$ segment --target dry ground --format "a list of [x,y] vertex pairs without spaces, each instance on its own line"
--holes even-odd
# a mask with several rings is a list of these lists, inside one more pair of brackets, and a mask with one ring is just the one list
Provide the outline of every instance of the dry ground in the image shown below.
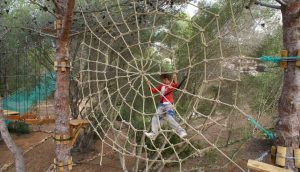
[[[30,172],[45,171],[49,171],[55,155],[54,151],[55,145],[51,138],[49,133],[38,131],[40,132],[31,132],[30,134],[20,135],[13,135],[13,138],[17,145],[21,147],[26,152],[25,155],[26,171]],[[205,158],[201,157],[189,160],[183,163],[183,169],[189,169],[188,171],[200,172],[201,171],[210,171],[214,172],[223,171],[242,171],[234,165],[230,163],[224,158],[213,152],[210,152]],[[251,139],[250,141],[243,144],[234,144],[230,146],[230,150],[223,150],[226,151],[236,151],[234,158],[239,165],[246,169],[246,164],[248,159],[255,159],[262,155],[264,152],[268,152],[272,143],[268,140],[256,139]],[[118,158],[117,153],[107,146],[104,146],[104,155],[101,167],[99,164],[101,159],[98,157],[91,161],[76,165],[72,168],[74,172],[83,172],[81,171],[94,172],[99,171],[116,172],[123,171]],[[74,162],[77,162],[88,159],[96,155],[100,152],[101,142],[99,139],[95,145],[94,150],[88,153],[74,153],[72,154]],[[6,164],[10,164],[14,160],[12,155],[2,140],[0,143],[0,150],[1,154],[0,159],[0,167]],[[172,166],[164,169],[165,172],[171,172],[179,170],[177,166]],[[14,172],[14,163],[10,167],[2,171]],[[220,164],[225,164],[224,168],[220,169]],[[264,158],[264,161],[268,161],[269,155]],[[130,167],[130,162],[126,164]],[[44,130],[43,126],[40,130]]]
[[[48,171],[51,169],[51,165],[55,156],[55,145],[51,137],[51,133],[54,129],[54,124],[49,125],[38,126],[32,127],[33,132],[29,134],[19,135],[12,135],[15,142],[19,146],[25,151],[25,155],[26,171],[31,172],[37,172]],[[263,139],[257,139],[253,138],[245,142],[238,142],[231,145],[227,148],[221,149],[226,153],[230,154],[233,160],[246,170],[246,164],[248,159],[257,159],[264,153],[269,151],[272,144],[270,141]],[[212,151],[207,153],[204,157],[199,157],[185,161],[183,164],[183,169],[188,171],[195,172],[207,171],[211,172],[236,171],[242,171],[231,163],[225,158],[215,151]],[[113,151],[110,147],[104,145],[102,164],[100,167],[100,158],[98,157],[91,161],[83,163],[77,164],[73,167],[73,172],[96,172],[100,171],[109,172],[119,172],[123,171],[119,160],[117,152]],[[0,140],[0,171],[3,166],[10,166],[4,170],[10,172],[14,171],[14,160],[12,154],[7,148],[4,142]],[[86,153],[73,152],[72,156],[75,163],[89,159],[99,154],[101,145],[101,141],[97,140],[93,151]],[[204,134],[208,139],[213,140],[220,130],[214,127],[210,127],[208,131]],[[270,117],[265,117],[260,120],[260,123],[264,126],[272,126]],[[167,172],[172,172],[179,171],[178,166],[168,166],[162,171]],[[46,111],[42,113],[43,109],[39,111],[41,114],[50,115],[53,111],[53,107],[49,107]],[[131,158],[125,163],[130,170],[134,162]],[[269,154],[262,160],[268,162],[270,158]],[[240,136],[233,136],[237,138]]]

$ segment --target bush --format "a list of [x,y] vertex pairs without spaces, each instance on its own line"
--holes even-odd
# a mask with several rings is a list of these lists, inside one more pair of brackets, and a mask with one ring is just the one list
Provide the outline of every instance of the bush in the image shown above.
[[10,122],[7,127],[8,127],[9,132],[13,133],[24,134],[28,134],[30,132],[29,125],[22,121],[17,121],[15,122]]

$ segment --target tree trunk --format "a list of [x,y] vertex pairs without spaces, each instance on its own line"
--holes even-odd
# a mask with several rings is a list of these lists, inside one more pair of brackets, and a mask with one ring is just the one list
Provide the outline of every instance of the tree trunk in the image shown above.
[[[286,70],[285,68],[284,74],[283,89],[279,101],[278,110],[279,114],[279,118],[276,126],[276,130],[277,136],[276,145],[281,146],[287,147],[287,157],[293,157],[293,149],[298,148],[299,146],[300,108],[300,68],[296,66],[296,62],[288,62],[288,66]],[[300,20],[298,14],[297,14],[300,9],[300,2],[296,2],[296,0],[286,0],[287,5],[281,8],[283,20],[283,40],[284,48],[289,52],[288,56],[297,56],[297,50],[300,49]],[[294,164],[294,159],[286,158],[286,167],[294,171],[298,171]]]
[[[66,139],[70,138],[69,125],[70,112],[69,107],[69,96],[70,74],[70,67],[63,68],[62,65],[65,62],[68,67],[70,65],[69,52],[69,35],[71,28],[73,11],[75,3],[75,0],[66,0],[68,1],[60,0],[55,0],[56,6],[57,23],[63,24],[57,28],[57,32],[56,53],[56,62],[58,63],[57,70],[57,76],[55,98],[55,112],[56,116],[55,127],[55,135],[60,137]],[[63,171],[68,171],[68,162],[71,158],[70,149],[72,148],[67,144],[63,144],[63,142],[56,142],[56,165],[62,165]]]
[[15,158],[16,170],[16,172],[24,172],[25,170],[24,159],[23,154],[21,149],[17,147],[15,143],[13,141],[7,129],[7,127],[4,120],[4,116],[2,106],[2,101],[0,96],[0,131],[2,138],[6,144],[8,148],[13,154]]

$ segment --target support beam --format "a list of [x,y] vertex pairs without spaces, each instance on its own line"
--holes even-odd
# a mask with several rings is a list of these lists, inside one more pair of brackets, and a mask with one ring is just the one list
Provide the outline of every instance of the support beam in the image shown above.
[[73,146],[74,144],[77,139],[77,138],[79,134],[80,129],[85,127],[89,125],[89,122],[87,120],[77,119],[75,120],[71,120],[70,123],[70,135],[72,138],[70,142],[70,146],[74,147]]

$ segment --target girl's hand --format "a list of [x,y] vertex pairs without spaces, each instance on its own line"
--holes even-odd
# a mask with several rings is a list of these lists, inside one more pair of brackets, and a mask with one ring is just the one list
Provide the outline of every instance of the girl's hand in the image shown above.
[[146,82],[148,86],[149,84],[150,86],[151,82],[149,80]]
[[174,72],[172,78],[175,79],[177,79],[177,74],[175,73]]
[[175,84],[177,84],[178,83],[177,74],[175,73],[173,73],[172,79]]

